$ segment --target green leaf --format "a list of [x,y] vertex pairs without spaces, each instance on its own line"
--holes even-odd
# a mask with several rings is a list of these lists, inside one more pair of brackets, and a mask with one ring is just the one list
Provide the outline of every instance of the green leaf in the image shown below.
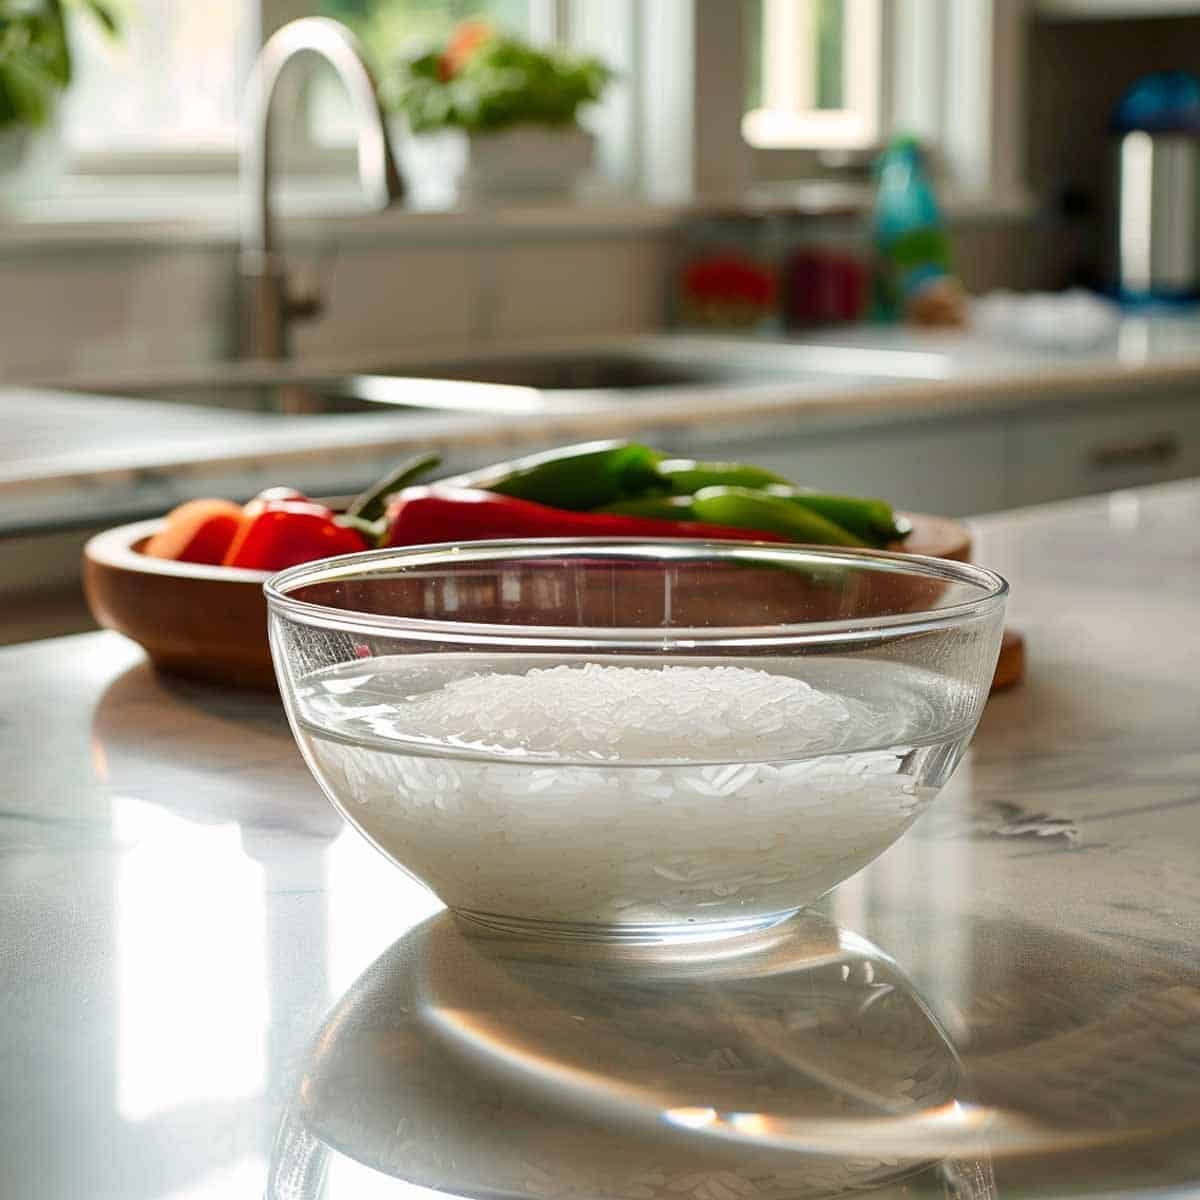
[[59,95],[72,81],[72,60],[67,28],[68,16],[79,12],[93,18],[110,34],[118,32],[120,0],[0,0],[0,126],[19,124],[40,125],[47,119]]
[[107,3],[102,0],[74,0],[75,4],[85,9],[109,36],[117,37],[121,31],[122,23],[118,5]]
[[382,97],[388,109],[405,113],[414,132],[425,132],[456,125],[472,132],[494,131],[521,124],[560,126],[576,123],[581,107],[598,99],[614,75],[598,59],[577,57],[557,49],[540,49],[513,37],[495,35],[479,45],[450,80],[441,78],[442,56],[438,50],[407,56],[384,71]]
[[58,78],[33,56],[21,56],[0,62],[0,77],[11,108],[18,122],[36,126],[42,125],[48,117],[60,87]]

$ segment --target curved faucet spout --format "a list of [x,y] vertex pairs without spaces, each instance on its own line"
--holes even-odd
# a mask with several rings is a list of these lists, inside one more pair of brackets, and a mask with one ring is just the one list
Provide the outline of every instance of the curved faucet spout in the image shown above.
[[287,297],[285,272],[278,248],[273,209],[273,133],[275,97],[281,73],[296,55],[308,52],[316,53],[332,65],[347,90],[358,121],[357,153],[359,178],[370,205],[385,208],[403,198],[403,186],[394,161],[375,82],[357,39],[344,25],[329,18],[309,17],[295,20],[279,29],[265,43],[255,63],[250,78],[239,163],[242,198],[241,267],[249,292],[242,351],[254,357],[284,358],[287,349],[286,326],[288,317],[314,310],[315,304],[292,304]]

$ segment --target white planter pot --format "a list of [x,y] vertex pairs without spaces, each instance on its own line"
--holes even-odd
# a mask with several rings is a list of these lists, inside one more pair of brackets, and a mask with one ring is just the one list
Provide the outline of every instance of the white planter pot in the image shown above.
[[0,209],[43,196],[50,192],[62,169],[62,156],[58,122],[52,119],[45,127],[36,129],[21,125],[0,128]]
[[7,178],[18,172],[25,163],[29,155],[34,133],[29,127],[22,125],[11,125],[0,130],[0,178]]
[[571,192],[588,173],[594,159],[594,135],[578,127],[555,128],[523,126],[495,133],[467,134],[457,129],[414,135],[405,132],[398,141],[403,170],[417,203],[437,203],[465,199],[559,196]]
[[594,135],[578,127],[563,128],[519,127],[499,133],[469,136],[468,164],[462,187],[469,193],[482,196],[499,195],[563,194],[570,191],[591,167],[594,153]]

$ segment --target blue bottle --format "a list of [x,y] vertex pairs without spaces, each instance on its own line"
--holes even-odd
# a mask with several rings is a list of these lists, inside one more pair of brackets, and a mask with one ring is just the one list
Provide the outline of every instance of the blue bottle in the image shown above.
[[896,136],[876,164],[877,188],[873,216],[873,239],[877,260],[874,312],[878,320],[898,320],[913,298],[925,287],[950,275],[950,248],[932,186],[925,168],[919,143],[911,136]]

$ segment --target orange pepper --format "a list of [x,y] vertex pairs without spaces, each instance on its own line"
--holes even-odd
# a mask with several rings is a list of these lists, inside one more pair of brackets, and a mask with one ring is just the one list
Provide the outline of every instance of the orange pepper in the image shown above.
[[244,515],[241,506],[224,499],[197,499],[178,506],[169,513],[161,530],[149,539],[142,552],[149,556],[180,561],[215,565],[221,563],[240,526]]

